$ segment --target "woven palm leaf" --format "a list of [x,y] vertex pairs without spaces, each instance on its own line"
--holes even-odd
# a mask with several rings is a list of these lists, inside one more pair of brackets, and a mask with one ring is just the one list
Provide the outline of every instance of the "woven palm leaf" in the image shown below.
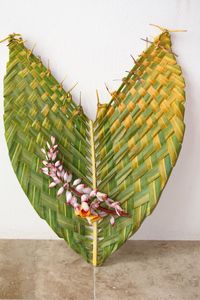
[[[82,107],[75,104],[70,92],[65,91],[52,75],[49,69],[44,66],[41,60],[25,47],[22,39],[13,35],[9,35],[9,58],[4,83],[5,111],[4,117],[5,127],[5,134],[12,166],[23,189],[39,216],[47,222],[59,237],[63,238],[71,248],[82,255],[86,260],[94,265],[101,265],[109,255],[119,248],[123,243],[137,231],[143,221],[154,209],[176,162],[180,151],[184,133],[184,81],[181,70],[171,49],[170,34],[168,30],[163,30],[140,56],[117,91],[113,93],[111,101],[107,104],[98,104],[97,118],[93,123],[84,113]],[[56,191],[48,188],[49,179],[40,172],[42,155],[40,150],[53,134],[57,139],[64,164],[73,174],[74,178],[81,177],[84,183],[91,187],[108,194],[112,199],[119,201],[124,211],[128,213],[128,217],[117,217],[114,227],[110,224],[108,216],[90,225],[85,219],[75,215],[73,209],[66,205],[64,196],[56,197]]]

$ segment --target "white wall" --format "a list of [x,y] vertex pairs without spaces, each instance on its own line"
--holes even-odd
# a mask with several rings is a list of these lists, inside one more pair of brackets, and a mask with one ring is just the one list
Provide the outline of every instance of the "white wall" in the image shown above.
[[[124,71],[131,68],[130,52],[136,57],[144,48],[146,44],[139,39],[147,36],[151,37],[158,34],[158,30],[148,25],[150,23],[160,24],[168,28],[186,28],[189,32],[173,34],[173,50],[179,55],[178,60],[183,69],[187,86],[186,93],[187,99],[185,120],[187,126],[182,150],[179,159],[165,190],[155,211],[144,223],[142,227],[135,236],[136,239],[200,239],[200,97],[200,1],[157,0],[103,0],[99,1],[85,0],[55,0],[17,0],[0,0],[0,39],[13,32],[21,33],[30,48],[36,42],[35,54],[41,55],[45,63],[49,57],[51,70],[59,82],[67,75],[64,86],[68,90],[77,80],[80,84],[73,92],[75,101],[78,101],[79,91],[82,90],[82,102],[88,116],[94,119],[96,108],[95,88],[98,88],[102,102],[109,101],[109,96],[105,90],[104,83],[105,81],[112,90],[120,84],[112,79],[124,77]],[[5,43],[0,45],[0,94],[2,100],[0,104],[1,111],[0,138],[0,186],[0,238],[57,238],[44,221],[40,219],[32,208],[18,183],[9,161],[5,139],[2,119],[3,111],[3,78],[5,71],[5,66],[8,56],[8,50]]]

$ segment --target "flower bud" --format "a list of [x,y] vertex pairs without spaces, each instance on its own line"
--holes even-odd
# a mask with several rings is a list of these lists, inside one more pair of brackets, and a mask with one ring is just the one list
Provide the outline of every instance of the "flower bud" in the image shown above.
[[60,188],[57,193],[57,196],[60,196],[64,191],[64,187],[60,187]]
[[72,193],[70,191],[66,191],[66,203],[69,204],[71,203],[72,197]]
[[78,185],[77,185],[75,189],[79,192],[82,193],[84,188],[85,188],[85,185],[84,184],[80,184]]
[[90,194],[91,192],[91,188],[87,187],[83,189],[83,193],[86,194]]
[[49,184],[49,188],[52,188],[56,186],[57,185],[56,182],[52,182]]
[[115,219],[112,215],[110,219],[110,224],[113,226],[115,223]]
[[55,143],[55,137],[53,136],[51,136],[51,142],[53,146]]
[[97,198],[101,201],[106,200],[108,197],[108,195],[104,193],[98,192],[97,193]]
[[95,197],[97,193],[97,189],[95,189],[90,192],[90,197]]
[[82,202],[81,207],[81,209],[85,211],[85,212],[89,211],[89,206],[87,202]]
[[81,202],[87,202],[88,200],[88,196],[84,194],[81,196]]
[[73,186],[75,186],[81,183],[81,179],[79,178],[75,180],[74,179]]
[[60,166],[60,160],[59,160],[55,163],[55,167],[56,167]]

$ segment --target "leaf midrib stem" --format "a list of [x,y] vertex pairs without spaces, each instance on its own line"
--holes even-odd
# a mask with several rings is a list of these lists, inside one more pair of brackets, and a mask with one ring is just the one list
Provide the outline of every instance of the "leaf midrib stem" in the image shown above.
[[[90,137],[91,149],[91,153],[92,171],[92,177],[93,175],[92,181],[93,185],[93,189],[96,189],[96,168],[95,153],[94,138],[93,121],[91,120],[89,121],[90,131]],[[92,260],[93,266],[96,266],[97,264],[97,221],[93,222],[93,256]]]

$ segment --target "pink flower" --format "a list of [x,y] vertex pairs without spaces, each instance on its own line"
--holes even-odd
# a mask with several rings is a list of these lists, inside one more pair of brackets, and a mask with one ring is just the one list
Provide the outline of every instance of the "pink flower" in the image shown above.
[[57,177],[60,178],[61,176],[61,172],[58,170],[56,173]]
[[81,197],[81,202],[87,202],[88,200],[88,195],[83,194]]
[[61,164],[58,168],[59,171],[62,171],[63,170],[63,166]]
[[84,201],[84,202],[81,203],[81,209],[85,211],[86,212],[90,211],[89,210],[89,206],[88,203]]
[[103,211],[99,211],[98,214],[101,218],[103,218],[109,215],[107,214],[109,213],[107,213]]
[[64,191],[64,187],[60,187],[57,193],[57,196],[60,196]]
[[52,182],[49,184],[49,188],[52,188],[56,186],[58,184],[56,182]]
[[97,192],[97,189],[95,189],[90,192],[90,196],[91,198],[96,196]]
[[86,186],[83,190],[83,193],[86,194],[90,194],[92,190],[91,188],[87,187]]
[[75,186],[81,183],[81,179],[79,178],[73,181],[73,186]]
[[56,167],[60,166],[60,160],[59,160],[55,163],[55,167]]
[[61,175],[60,175],[63,180],[64,178],[65,172],[64,168],[61,172]]
[[101,201],[103,201],[107,199],[108,197],[108,195],[104,193],[98,192],[97,193],[97,198]]
[[98,199],[94,199],[91,203],[90,207],[93,209],[98,209],[98,208],[100,204],[99,200]]
[[112,207],[113,207],[118,215],[120,216],[122,211],[124,210],[120,207],[119,202],[114,202],[113,200],[113,203],[109,206]]
[[75,202],[73,206],[75,210],[80,210],[80,204],[77,202]]
[[108,206],[111,206],[114,201],[112,199],[108,198],[105,200],[105,201]]
[[79,215],[81,205],[77,203],[76,203],[74,207],[75,209],[75,214],[78,215]]
[[56,184],[60,183],[62,181],[56,177],[52,177],[52,178]]
[[58,153],[56,152],[58,151],[54,152],[51,159],[53,160],[51,161],[55,161],[56,158]]
[[44,174],[48,175],[48,168],[43,168],[41,169]]
[[[110,216],[110,223],[112,226],[114,225],[116,216],[114,218],[113,214],[120,216],[124,215],[120,203],[109,198],[107,194],[99,192],[97,189],[92,189],[84,184],[83,185],[81,178],[75,179],[72,184],[72,173],[65,169],[60,160],[56,160],[58,153],[58,145],[55,145],[55,137],[51,136],[51,145],[47,142],[48,151],[47,152],[44,148],[40,149],[45,156],[45,160],[42,161],[44,166],[41,170],[44,174],[53,179],[53,181],[49,184],[49,188],[52,188],[58,185],[59,187],[57,192],[57,196],[61,196],[65,190],[66,192],[66,204],[71,205],[74,209],[76,215],[83,218],[87,218],[89,225],[93,222],[97,221],[106,216]],[[105,205],[101,206],[101,201],[109,207],[106,209]]]
[[49,152],[47,154],[49,160],[52,160],[53,153]]
[[70,203],[73,207],[77,207],[77,198],[74,196],[72,196],[71,203]]
[[70,183],[72,179],[72,174],[67,172],[65,172],[64,177],[64,181]]
[[113,226],[115,223],[115,219],[112,215],[110,218],[110,224]]
[[72,193],[70,191],[66,191],[66,203],[69,204],[71,203],[72,197]]
[[77,185],[75,189],[77,189],[75,190],[79,192],[82,193],[84,188],[85,188],[85,185],[84,184],[81,184]]

